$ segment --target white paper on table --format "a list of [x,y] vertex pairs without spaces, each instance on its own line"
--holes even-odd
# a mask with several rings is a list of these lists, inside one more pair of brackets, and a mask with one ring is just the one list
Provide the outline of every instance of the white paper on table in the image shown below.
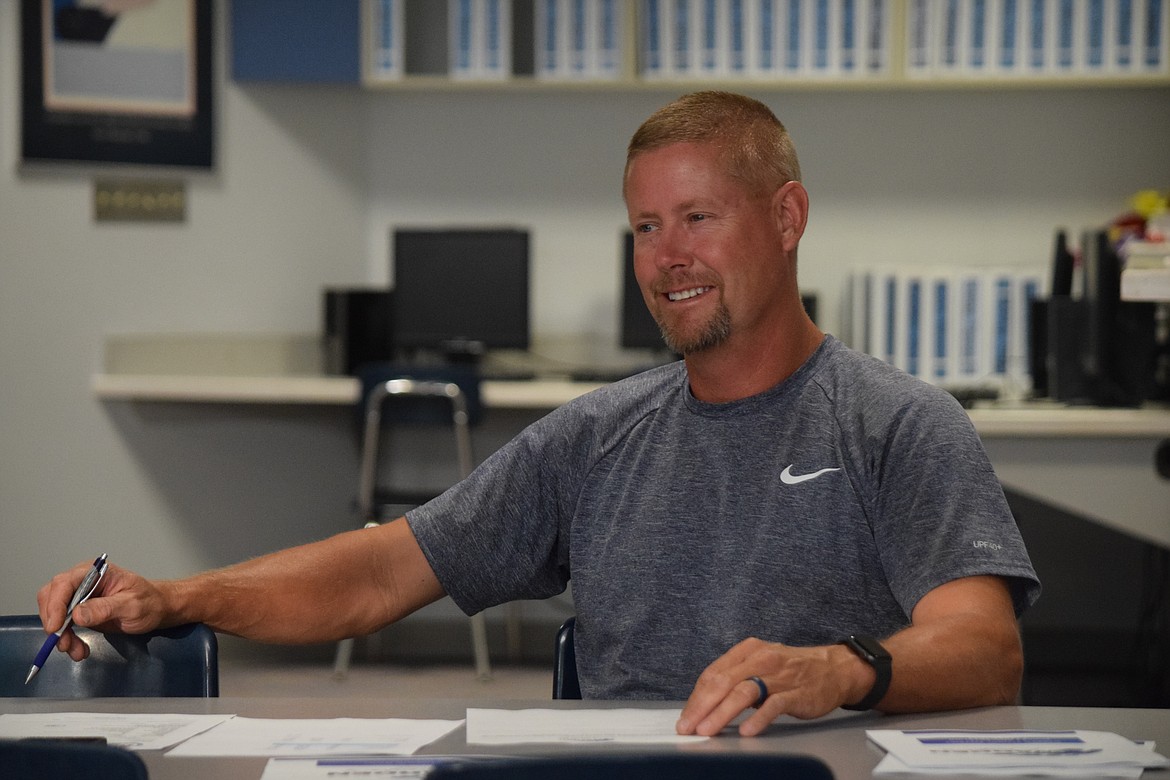
[[424,755],[420,756],[371,756],[307,758],[278,757],[269,759],[260,780],[321,780],[325,778],[393,778],[397,780],[413,780],[426,777],[433,768],[441,764],[458,763],[462,764],[505,759],[509,757],[500,756]]
[[1144,770],[1141,766],[1050,767],[1038,767],[1025,770],[1018,767],[993,767],[940,769],[936,767],[913,767],[904,763],[892,754],[886,754],[872,771],[874,776],[913,774],[920,774],[934,776],[949,774],[968,776],[974,774],[985,777],[1045,777],[1111,779],[1125,780],[1129,778],[1139,778]]
[[675,726],[681,714],[681,709],[651,709],[632,708],[595,710],[529,709],[519,710],[467,709],[467,743],[472,744],[567,743],[676,743],[702,741],[709,737],[676,734]]
[[907,768],[899,771],[970,772],[984,773],[988,770],[1010,770],[1004,774],[1019,774],[1042,770],[1044,774],[1052,774],[1054,770],[1076,770],[1067,776],[1133,767],[1160,767],[1170,765],[1166,758],[1154,752],[1152,744],[1139,744],[1111,732],[1076,730],[1052,731],[1015,730],[990,731],[981,730],[869,730],[866,735]]
[[424,778],[441,759],[430,757],[384,756],[380,757],[286,758],[269,758],[260,780],[319,780],[323,778],[395,778],[399,780],[415,780]]
[[332,718],[328,719],[261,719],[236,717],[172,749],[167,756],[323,756],[408,755],[452,731],[463,722],[458,720]]
[[36,738],[103,737],[109,744],[133,750],[159,750],[167,748],[234,717],[230,714],[189,714],[73,712],[0,714],[0,737],[9,739]]

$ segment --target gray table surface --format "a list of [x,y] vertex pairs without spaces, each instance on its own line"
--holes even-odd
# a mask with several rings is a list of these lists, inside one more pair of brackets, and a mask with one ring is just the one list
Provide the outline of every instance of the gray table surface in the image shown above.
[[[1170,710],[1009,706],[953,712],[899,716],[838,711],[813,722],[782,718],[760,737],[742,738],[730,732],[703,743],[680,746],[555,746],[545,745],[491,746],[467,745],[463,727],[424,748],[420,753],[441,755],[581,753],[603,751],[694,750],[724,752],[775,752],[809,754],[824,759],[838,779],[869,778],[883,753],[865,739],[866,729],[938,728],[943,729],[1079,729],[1111,731],[1133,739],[1154,740],[1162,753],[1170,749]],[[457,699],[423,699],[230,697],[214,699],[95,699],[71,701],[42,699],[0,699],[0,713],[71,711],[149,713],[230,713],[243,716],[272,718],[391,717],[463,719],[468,702]],[[254,780],[262,775],[266,758],[171,758],[162,751],[142,752],[152,780],[183,780],[212,777],[218,780]],[[541,708],[680,707],[678,703],[576,702],[507,699],[496,702],[477,700],[470,706],[507,709]],[[1170,770],[1148,770],[1144,776],[1156,780],[1170,780]]]

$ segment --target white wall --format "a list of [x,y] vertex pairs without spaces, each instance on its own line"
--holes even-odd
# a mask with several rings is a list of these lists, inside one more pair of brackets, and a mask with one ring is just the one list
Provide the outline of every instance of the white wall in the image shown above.
[[[92,172],[52,173],[19,170],[17,4],[0,2],[0,612],[33,612],[37,585],[60,567],[107,550],[114,560],[156,576],[175,576],[332,532],[348,524],[355,469],[351,431],[344,411],[98,402],[88,388],[105,334],[133,332],[283,332],[316,330],[322,286],[386,281],[389,234],[392,225],[487,221],[528,225],[533,230],[535,331],[540,335],[587,333],[614,338],[618,237],[624,216],[618,185],[626,140],[641,119],[675,91],[406,92],[238,85],[222,81],[224,36],[219,37],[218,172],[188,176],[188,220],[177,226],[95,224],[91,218]],[[833,329],[845,267],[869,261],[1044,264],[1055,226],[1085,227],[1109,220],[1137,188],[1166,186],[1170,165],[1170,88],[1105,89],[755,92],[773,106],[795,136],[814,204],[801,258],[804,287],[822,292],[826,323]]]

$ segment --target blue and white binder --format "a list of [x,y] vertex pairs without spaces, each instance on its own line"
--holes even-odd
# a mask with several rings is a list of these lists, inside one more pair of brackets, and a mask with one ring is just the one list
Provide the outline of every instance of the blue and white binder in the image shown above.
[[511,0],[477,0],[482,6],[482,60],[480,64],[481,77],[491,79],[506,79],[512,76],[512,29]]
[[935,22],[935,15],[931,13],[931,0],[910,0],[907,4],[906,59],[905,67],[907,75],[920,78],[932,76],[934,71],[936,34],[933,29]]
[[1024,72],[1031,74],[1044,74],[1048,69],[1049,51],[1051,47],[1050,32],[1051,23],[1047,0],[1025,0],[1026,10],[1022,18],[1022,25],[1024,45]]
[[639,32],[640,50],[642,59],[639,69],[642,76],[649,80],[661,79],[668,75],[673,67],[668,54],[671,37],[671,18],[670,7],[673,0],[642,0],[642,12],[639,16]]
[[625,25],[624,3],[619,0],[592,0],[591,6],[595,11],[596,19],[594,27],[596,31],[596,54],[594,78],[612,80],[620,78],[623,74],[623,45]]
[[748,52],[750,32],[747,26],[748,20],[748,12],[746,7],[753,0],[724,0],[725,10],[726,48],[727,52],[725,66],[727,75],[733,78],[744,78],[748,73],[749,56]]
[[1113,47],[1112,63],[1116,71],[1122,73],[1132,72],[1137,59],[1137,49],[1136,42],[1139,38],[1136,33],[1138,15],[1136,11],[1137,0],[1116,0],[1113,22],[1113,31],[1111,36]]
[[1167,73],[1167,27],[1170,22],[1167,18],[1167,0],[1145,0],[1145,11],[1143,21],[1143,33],[1141,39],[1141,69],[1149,73]]
[[449,75],[453,78],[473,78],[477,76],[476,67],[477,53],[475,49],[475,25],[474,0],[448,0],[449,52]]
[[1008,76],[1020,73],[1023,53],[1023,47],[1021,33],[1021,17],[1026,0],[990,0],[989,19],[989,27],[992,32],[990,44],[991,69],[998,74]]
[[404,17],[404,0],[363,0],[363,16],[367,30],[366,39],[367,51],[365,77],[370,83],[376,83],[400,80],[404,74],[404,37],[403,33]]
[[754,78],[773,78],[778,66],[777,49],[777,6],[781,0],[752,0],[746,3],[745,14],[745,31],[746,67],[747,75]]
[[859,17],[861,28],[864,32],[864,69],[867,75],[876,77],[888,74],[890,67],[891,36],[893,21],[891,5],[892,0],[867,0],[863,6],[864,11]]
[[449,58],[449,76],[454,79],[474,80],[479,79],[499,80],[511,77],[511,0],[448,0]]
[[783,7],[782,14],[778,16],[778,29],[782,32],[777,38],[780,55],[780,71],[787,76],[800,76],[806,68],[806,58],[805,13],[804,0],[782,0]]
[[561,0],[536,0],[534,11],[534,38],[535,74],[538,79],[561,78],[567,70],[567,65],[563,62],[564,50],[563,42],[559,40],[559,30],[561,26]]

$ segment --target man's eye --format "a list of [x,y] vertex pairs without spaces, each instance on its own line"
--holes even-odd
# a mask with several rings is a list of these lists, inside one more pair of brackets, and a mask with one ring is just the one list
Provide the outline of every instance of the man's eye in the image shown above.
[[689,219],[693,222],[698,222],[703,221],[707,218],[707,214],[692,214]]

